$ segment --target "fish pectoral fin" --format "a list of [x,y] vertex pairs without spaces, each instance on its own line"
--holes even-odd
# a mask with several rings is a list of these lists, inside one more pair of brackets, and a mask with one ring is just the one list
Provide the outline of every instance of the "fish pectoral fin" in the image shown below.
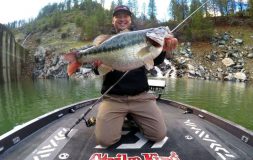
[[143,57],[149,54],[150,50],[149,52],[149,46],[147,46],[143,48],[137,53],[138,56]]
[[112,67],[102,64],[98,67],[98,71],[100,75],[104,75],[112,71],[113,70]]
[[98,36],[94,39],[93,44],[93,45],[98,46],[99,45],[111,37],[113,36],[109,35],[105,35],[103,34]]
[[144,60],[145,66],[146,69],[149,70],[153,68],[154,66],[154,62],[152,58],[149,58]]

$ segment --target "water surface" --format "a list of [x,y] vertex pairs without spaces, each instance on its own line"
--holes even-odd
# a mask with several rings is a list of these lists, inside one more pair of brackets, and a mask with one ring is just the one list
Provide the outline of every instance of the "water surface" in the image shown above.
[[[10,130],[15,126],[21,124],[48,112],[72,103],[100,96],[100,91],[102,80],[96,77],[95,79],[79,80],[57,79],[59,80],[40,80],[32,81],[28,80],[12,83],[0,84],[0,135]],[[253,86],[242,83],[237,83],[210,81],[176,79],[168,79],[166,88],[163,97],[185,103],[211,112],[237,123],[249,129],[253,130],[253,101],[251,97],[253,97]]]
[[237,123],[249,129],[253,130],[253,98],[252,100],[253,94],[253,86],[244,83],[226,82],[214,81],[192,80],[191,79],[185,80],[181,79],[175,80],[171,79],[167,81],[167,85],[164,97],[191,105],[196,107],[201,108],[218,115],[224,118]]

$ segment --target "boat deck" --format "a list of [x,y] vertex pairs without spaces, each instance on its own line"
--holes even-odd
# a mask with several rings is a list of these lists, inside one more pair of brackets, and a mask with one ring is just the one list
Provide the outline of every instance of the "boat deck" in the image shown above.
[[[165,159],[170,160],[174,159],[189,160],[229,160],[253,160],[253,147],[216,125],[207,121],[201,116],[197,116],[193,114],[184,114],[185,111],[177,107],[173,107],[168,103],[166,103],[162,100],[157,102],[165,118],[167,129],[167,137],[165,137],[163,141],[157,143],[149,141],[143,137],[141,133],[135,128],[123,128],[121,141],[108,148],[97,146],[95,142],[94,127],[87,128],[83,121],[73,129],[69,134],[69,138],[65,138],[64,134],[76,121],[88,108],[88,106],[77,110],[74,113],[68,114],[52,122],[18,143],[3,153],[0,157],[1,160],[57,160],[61,159],[82,160],[103,160],[145,160],[154,160]],[[90,112],[89,116],[95,116],[97,110],[97,106]]]

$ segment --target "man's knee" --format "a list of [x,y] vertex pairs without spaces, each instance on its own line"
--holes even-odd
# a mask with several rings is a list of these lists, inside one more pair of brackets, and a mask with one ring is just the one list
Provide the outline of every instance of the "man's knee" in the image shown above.
[[162,140],[166,137],[167,133],[166,135],[166,131],[161,131],[163,132],[158,132],[158,133],[154,135],[153,140],[153,141],[158,142]]
[[147,138],[150,140],[157,142],[162,140],[166,137],[167,133],[167,131],[166,127],[161,127],[161,128],[157,130],[153,130],[150,132],[146,133],[145,137],[146,135],[146,139]]
[[109,138],[110,137],[104,138],[100,138],[96,137],[96,140],[97,144],[98,144],[104,147],[107,147],[112,145],[119,141],[120,138],[116,139],[111,137]]

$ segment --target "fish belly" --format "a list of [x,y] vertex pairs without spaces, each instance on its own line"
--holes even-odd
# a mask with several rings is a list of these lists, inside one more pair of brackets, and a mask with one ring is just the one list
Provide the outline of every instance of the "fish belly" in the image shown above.
[[110,55],[104,60],[104,64],[106,64],[110,66],[114,69],[121,71],[126,71],[138,68],[144,65],[143,59],[138,55],[138,52],[143,48],[147,46],[145,43],[141,43],[143,44],[137,44],[120,49],[110,53]]

